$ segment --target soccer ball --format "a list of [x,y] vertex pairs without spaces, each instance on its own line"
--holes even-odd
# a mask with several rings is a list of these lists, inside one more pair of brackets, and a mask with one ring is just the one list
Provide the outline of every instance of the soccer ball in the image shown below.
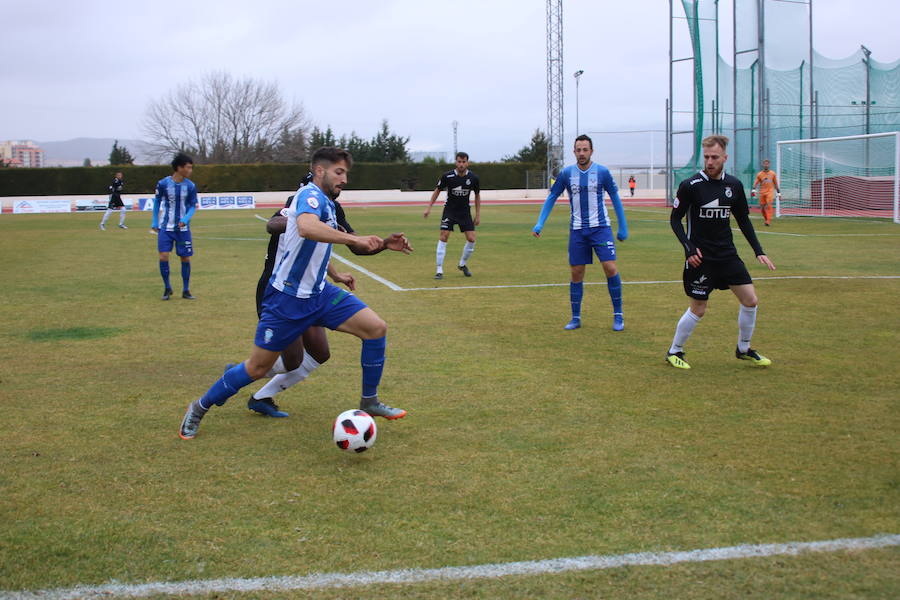
[[374,419],[366,412],[358,409],[343,411],[336,419],[333,426],[333,440],[340,449],[360,453],[371,447],[375,442],[377,434],[377,429]]

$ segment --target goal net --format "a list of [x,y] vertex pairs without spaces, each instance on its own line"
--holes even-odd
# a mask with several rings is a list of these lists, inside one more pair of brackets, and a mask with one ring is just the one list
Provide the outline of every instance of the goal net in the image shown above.
[[776,169],[782,197],[776,201],[776,216],[839,216],[892,218],[895,223],[900,223],[900,132],[815,139],[781,141],[777,143]]

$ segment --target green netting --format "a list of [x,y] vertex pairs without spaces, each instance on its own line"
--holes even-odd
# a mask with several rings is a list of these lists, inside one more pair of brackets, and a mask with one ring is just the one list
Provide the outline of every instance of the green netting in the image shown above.
[[[685,18],[674,35],[688,35],[694,59],[693,82],[674,81],[676,90],[689,85],[693,92],[693,135],[672,142],[674,148],[690,142],[689,159],[674,171],[673,185],[702,168],[699,140],[712,133],[721,133],[730,137],[728,170],[749,185],[763,158],[775,158],[776,142],[784,140],[832,137],[900,130],[900,60],[887,63],[870,58],[867,64],[863,50],[843,59],[827,58],[809,48],[809,4],[800,2],[780,2],[776,0],[732,0],[727,18],[719,18],[724,2],[713,0],[681,0]],[[759,43],[758,23],[761,11],[763,19],[763,44]],[[870,103],[866,103],[867,78]],[[760,56],[766,66],[760,69]]]

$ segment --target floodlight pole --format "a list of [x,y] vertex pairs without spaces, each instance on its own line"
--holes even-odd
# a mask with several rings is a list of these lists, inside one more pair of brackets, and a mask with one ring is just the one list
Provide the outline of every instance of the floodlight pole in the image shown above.
[[585,70],[578,70],[573,75],[575,79],[576,87],[576,128],[575,137],[580,136],[579,115],[579,81]]
[[459,122],[455,120],[452,122],[453,134],[453,145],[454,161],[456,155],[458,151],[458,147],[457,142],[458,138],[457,135]]

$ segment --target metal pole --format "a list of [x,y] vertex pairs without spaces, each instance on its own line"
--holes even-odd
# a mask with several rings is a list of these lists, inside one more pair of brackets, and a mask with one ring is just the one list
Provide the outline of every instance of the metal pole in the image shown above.
[[579,99],[579,88],[580,76],[584,74],[584,70],[579,70],[574,73],[575,82],[576,84],[576,129],[575,136],[577,137],[580,133],[579,114],[580,116]]
[[815,125],[813,121],[814,117],[813,111],[814,93],[814,54],[813,31],[813,0],[809,0],[809,76],[810,124],[809,130],[810,134],[810,138],[816,137],[817,133]]
[[672,134],[673,128],[672,124],[673,98],[673,6],[674,0],[669,0],[669,93],[666,102],[666,172],[665,183],[666,187],[665,194],[667,204],[669,204],[673,184],[672,179],[672,171],[673,167],[672,160],[672,147],[673,143]]

